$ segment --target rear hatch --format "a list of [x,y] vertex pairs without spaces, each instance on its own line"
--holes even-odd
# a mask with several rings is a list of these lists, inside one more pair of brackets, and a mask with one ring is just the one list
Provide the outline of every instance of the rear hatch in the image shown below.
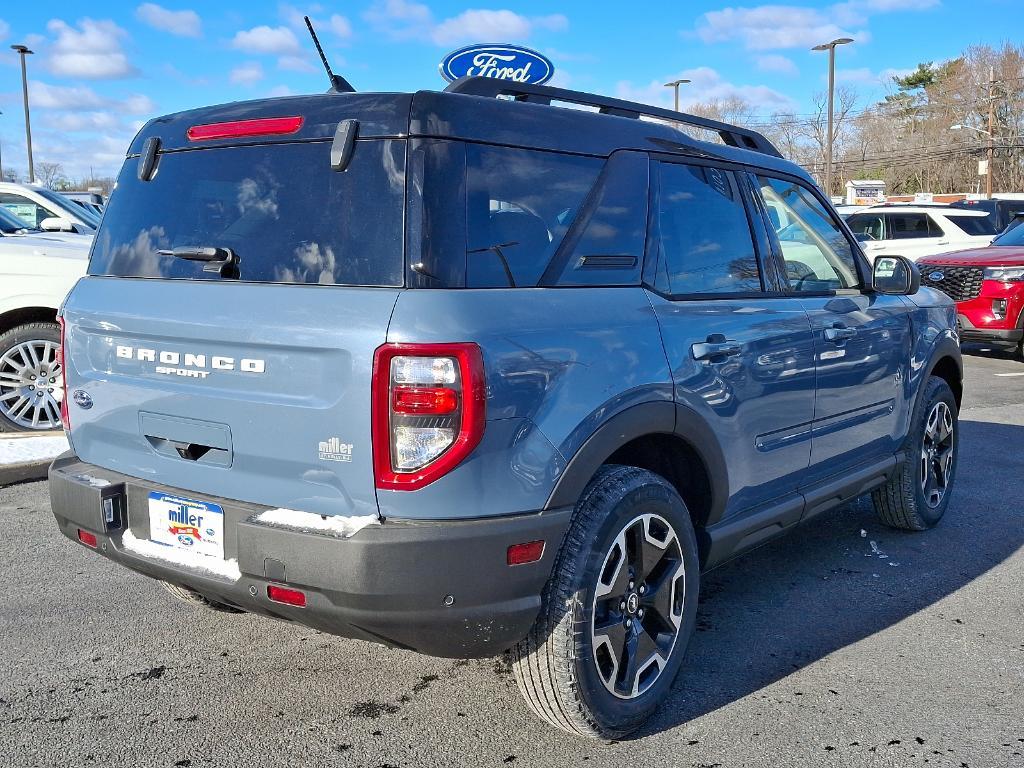
[[[323,514],[370,514],[376,512],[370,432],[370,393],[373,352],[383,341],[404,274],[405,147],[401,97],[389,97],[384,109],[365,97],[333,95],[232,105],[152,121],[135,141],[108,205],[92,251],[89,272],[65,302],[66,366],[71,437],[76,454],[89,463],[189,492]],[[339,120],[362,117],[363,129],[344,170],[332,168],[332,139]],[[160,141],[155,166],[145,169],[146,141],[154,137]],[[217,138],[188,139],[190,126],[226,125],[204,132]],[[299,116],[300,121],[245,124],[244,120]],[[216,262],[194,260],[204,249],[215,249]],[[253,129],[293,127],[285,134],[252,133]]]

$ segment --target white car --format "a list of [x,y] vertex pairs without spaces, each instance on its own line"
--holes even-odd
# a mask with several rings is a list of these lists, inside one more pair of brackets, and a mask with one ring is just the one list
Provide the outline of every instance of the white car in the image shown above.
[[100,219],[99,215],[56,192],[42,187],[0,181],[0,207],[24,221],[27,226],[47,231],[73,232],[83,234],[93,234],[98,227]]
[[56,314],[61,302],[80,277],[85,275],[92,238],[88,235],[39,233],[25,230],[22,222],[0,208],[0,432],[60,429],[60,409],[63,393],[60,363],[57,356],[60,340]]
[[988,246],[997,233],[992,220],[986,212],[943,206],[881,205],[858,212],[846,218],[846,222],[857,238],[869,259],[873,261],[878,255],[900,255],[912,260],[953,251]]

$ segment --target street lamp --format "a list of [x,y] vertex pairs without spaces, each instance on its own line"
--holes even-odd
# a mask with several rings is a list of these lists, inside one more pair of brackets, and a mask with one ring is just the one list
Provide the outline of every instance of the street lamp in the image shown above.
[[32,148],[28,92],[25,56],[34,53],[25,46],[16,44],[10,47],[19,53],[21,62],[22,83],[26,133],[28,164],[29,183],[33,183],[35,180]]
[[987,199],[991,199],[992,195],[992,170],[994,150],[994,136],[991,131],[964,124],[955,124],[950,126],[950,130],[958,131],[963,130],[972,130],[988,138],[986,153],[986,195]]
[[692,81],[689,79],[678,79],[664,84],[665,87],[672,87],[674,90],[674,110],[678,112],[679,110],[679,86],[682,84],[687,84]]
[[825,148],[826,154],[825,185],[826,193],[831,198],[832,190],[832,173],[833,127],[834,84],[835,62],[835,46],[854,42],[852,38],[842,37],[813,47],[811,51],[829,51],[828,107],[827,139]]

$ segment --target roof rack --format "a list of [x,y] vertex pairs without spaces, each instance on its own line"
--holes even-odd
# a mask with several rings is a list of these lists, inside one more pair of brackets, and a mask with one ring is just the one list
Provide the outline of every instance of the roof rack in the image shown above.
[[600,113],[636,119],[646,116],[683,124],[716,132],[727,145],[758,152],[782,158],[781,154],[769,140],[758,132],[711,119],[648,105],[571,90],[540,85],[528,84],[494,78],[476,76],[459,78],[446,88],[444,92],[487,97],[512,96],[515,100],[549,105],[553,101],[557,101],[599,108]]

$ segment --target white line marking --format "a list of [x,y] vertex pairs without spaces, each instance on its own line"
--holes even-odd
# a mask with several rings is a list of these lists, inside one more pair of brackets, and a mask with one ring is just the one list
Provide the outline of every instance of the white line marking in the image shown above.
[[996,373],[992,375],[999,377],[1024,377],[1024,372],[1014,372],[1012,373]]

